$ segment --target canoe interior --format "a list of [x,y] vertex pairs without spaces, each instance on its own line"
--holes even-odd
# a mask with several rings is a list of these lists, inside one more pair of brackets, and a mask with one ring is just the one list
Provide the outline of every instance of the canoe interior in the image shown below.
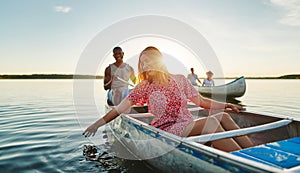
[[[287,139],[300,136],[300,122],[298,121],[293,121],[293,122],[286,126],[262,132],[260,132],[248,135],[255,145],[259,145],[268,143]],[[277,121],[284,119],[280,117],[262,115],[254,113],[246,112],[236,113],[232,111],[227,111],[231,116],[236,123],[242,128],[250,127],[260,125]],[[148,124],[150,124],[153,118],[153,115],[146,113],[141,116],[136,110],[132,110],[132,115],[130,116]],[[209,111],[204,109],[203,110],[195,111],[191,111],[192,114],[194,118],[195,119],[209,116]],[[139,108],[138,110],[142,112],[143,109]],[[218,111],[214,112],[212,113],[217,113]]]

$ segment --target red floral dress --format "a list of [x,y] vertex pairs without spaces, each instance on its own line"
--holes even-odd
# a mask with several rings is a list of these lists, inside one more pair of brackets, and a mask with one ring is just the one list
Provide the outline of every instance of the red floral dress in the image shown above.
[[171,75],[169,81],[168,88],[162,85],[155,82],[151,83],[151,84],[147,81],[143,81],[139,83],[127,97],[133,104],[143,104],[145,101],[148,105],[149,112],[153,114],[154,118],[151,125],[155,127],[176,135],[181,136],[186,126],[192,122],[193,118],[190,112],[187,108],[187,100],[200,94],[183,75]]

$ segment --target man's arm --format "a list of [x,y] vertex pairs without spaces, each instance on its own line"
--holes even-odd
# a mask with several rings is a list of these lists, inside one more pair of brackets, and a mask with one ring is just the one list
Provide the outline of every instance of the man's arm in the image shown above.
[[200,79],[198,77],[197,79],[200,84],[201,86],[202,84],[202,83]]
[[205,80],[203,80],[202,86],[205,86]]
[[109,65],[105,70],[104,81],[104,89],[107,90],[111,89],[112,79],[111,74],[111,70]]
[[199,78],[198,75],[194,74],[196,75],[194,76],[200,84],[201,86],[202,84],[202,83]]

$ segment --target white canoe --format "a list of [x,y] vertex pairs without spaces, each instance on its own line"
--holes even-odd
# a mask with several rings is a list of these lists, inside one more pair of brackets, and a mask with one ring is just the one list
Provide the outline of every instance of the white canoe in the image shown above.
[[201,86],[197,88],[200,93],[200,94],[209,96],[214,95],[218,96],[235,97],[240,97],[244,95],[246,90],[246,84],[245,79],[243,76],[227,84],[218,86],[210,87],[201,87]]
[[[158,172],[168,172],[172,173],[177,172],[187,173],[196,172],[300,172],[300,120],[295,120],[287,119],[283,117],[244,112],[238,114],[230,112],[231,116],[242,129],[241,130],[218,133],[211,135],[205,135],[183,138],[166,132],[149,125],[153,117],[150,113],[136,113],[123,114],[107,125],[109,139],[117,141],[115,144],[120,146],[114,147],[120,157],[132,159],[127,154],[130,153],[136,159],[143,160]],[[219,150],[205,144],[205,142],[214,140],[243,135],[245,134],[249,136],[256,146],[254,147],[230,153]],[[199,117],[209,116],[207,110],[195,108],[192,108],[192,114]],[[119,154],[126,150],[129,151],[125,155]]]

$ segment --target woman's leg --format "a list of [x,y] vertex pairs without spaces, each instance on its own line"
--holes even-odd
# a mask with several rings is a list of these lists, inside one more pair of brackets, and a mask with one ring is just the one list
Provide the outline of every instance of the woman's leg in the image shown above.
[[[204,134],[209,134],[219,132],[223,132],[225,131],[220,124],[220,122],[214,117],[206,117],[208,118],[203,118],[196,120],[189,125],[187,127],[185,130],[183,135],[192,136]],[[234,151],[236,150],[240,150],[241,148],[237,142],[231,138],[227,138],[229,139],[216,140],[218,141],[212,141],[213,146],[218,149],[228,152]]]
[[[228,113],[222,112],[223,113],[219,113],[214,115],[211,115],[216,118],[220,121],[223,128],[227,131],[231,130],[240,129],[240,128],[234,121]],[[242,135],[244,136],[234,137],[234,139],[242,148],[246,148],[254,146],[253,142],[250,139],[247,135]]]

